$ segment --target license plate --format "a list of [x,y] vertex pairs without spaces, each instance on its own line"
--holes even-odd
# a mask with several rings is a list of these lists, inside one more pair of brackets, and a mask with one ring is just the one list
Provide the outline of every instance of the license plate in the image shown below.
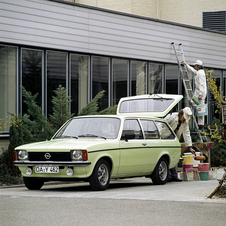
[[55,166],[50,166],[52,167],[46,166],[36,166],[35,168],[35,172],[38,173],[59,173],[59,167]]

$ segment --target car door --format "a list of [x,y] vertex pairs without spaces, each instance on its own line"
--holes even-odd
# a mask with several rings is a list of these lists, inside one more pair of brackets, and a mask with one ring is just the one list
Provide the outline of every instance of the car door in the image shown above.
[[158,131],[157,127],[154,121],[153,120],[145,119],[141,119],[140,122],[142,126],[144,134],[146,147],[144,156],[145,156],[144,163],[146,173],[147,172],[152,172],[154,169],[160,157],[162,148],[161,142],[160,135]]
[[[136,119],[126,119],[124,122],[122,134],[120,142],[120,162],[119,166],[118,175],[123,175],[127,176],[136,174],[140,174],[146,171],[145,163],[146,155],[146,145],[142,131],[138,120]],[[133,139],[125,140],[125,134],[134,134],[135,138]]]

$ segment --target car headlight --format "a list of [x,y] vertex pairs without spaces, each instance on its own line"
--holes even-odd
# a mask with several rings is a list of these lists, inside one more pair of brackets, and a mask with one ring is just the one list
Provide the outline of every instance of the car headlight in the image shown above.
[[28,152],[25,150],[18,150],[18,156],[17,154],[18,160],[28,160]]
[[87,151],[85,150],[71,150],[71,159],[75,161],[87,161],[88,159]]

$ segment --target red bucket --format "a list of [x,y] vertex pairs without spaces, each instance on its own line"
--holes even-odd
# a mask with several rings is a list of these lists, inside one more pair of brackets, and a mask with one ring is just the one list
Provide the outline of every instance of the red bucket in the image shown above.
[[198,171],[202,171],[201,172],[205,171],[209,171],[209,163],[202,163],[198,164]]
[[183,164],[183,172],[193,172],[193,164]]

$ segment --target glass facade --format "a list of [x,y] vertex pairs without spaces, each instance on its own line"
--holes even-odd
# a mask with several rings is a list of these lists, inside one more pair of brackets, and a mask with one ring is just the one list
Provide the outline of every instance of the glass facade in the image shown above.
[[155,93],[155,94],[159,93],[163,93],[163,71],[164,73],[163,67],[164,69],[163,64],[149,63],[149,77],[148,81],[149,87],[149,93]]
[[92,58],[92,65],[91,63],[92,71],[92,98],[94,98],[100,91],[105,90],[105,93],[100,104],[100,110],[102,110],[108,107],[109,107],[109,78],[110,66],[110,62],[108,57],[104,57],[94,56]]
[[81,55],[71,54],[71,85],[69,89],[71,98],[72,99],[71,108],[71,112],[75,114],[76,116],[80,111],[81,109],[87,105],[88,101],[88,86],[89,66],[89,57],[84,55]]
[[132,61],[131,64],[132,69],[131,72],[131,84],[132,96],[146,94],[147,90],[146,85],[147,84],[146,77],[146,73],[147,67],[146,69],[147,62],[141,61]]
[[113,99],[113,105],[116,105],[120,99],[120,98],[125,97],[129,95],[128,90],[128,78],[129,62],[128,60],[120,59],[113,59]]
[[[219,111],[216,111],[216,104],[214,96],[211,92],[209,92],[207,98],[209,110],[208,113],[209,120],[213,118],[213,117],[217,117],[215,118],[219,119]],[[219,86],[221,91],[222,91],[222,83],[224,82],[221,82],[222,80],[223,75],[222,70],[214,70],[209,68],[205,68],[205,71],[213,70],[212,75],[215,79],[216,77],[216,84],[219,90]],[[208,87],[207,89],[209,89]]]
[[66,86],[67,66],[67,53],[62,52],[48,51],[47,52],[47,115],[52,114],[53,110],[52,108],[53,106],[51,101],[53,96],[55,95],[53,91],[57,89],[59,86],[60,84],[62,87],[69,88],[67,87]]
[[178,94],[179,92],[178,88],[178,84],[179,70],[177,65],[171,65],[167,64],[166,67],[166,93],[169,94]]
[[[40,49],[0,45],[0,117],[5,119],[8,113],[26,113],[26,107],[23,102],[20,84],[33,94],[38,93],[37,99],[37,103],[43,110],[46,116],[52,113],[52,96],[55,95],[53,91],[61,85],[67,89],[68,93],[72,100],[71,106],[71,112],[76,114],[101,91],[106,90],[98,108],[102,110],[110,106],[116,105],[121,97],[151,93],[183,94],[185,98],[181,102],[174,110],[187,106],[186,95],[184,91],[183,85],[179,77],[179,71],[177,65],[159,63],[154,62],[110,57],[104,56],[88,55],[63,51],[56,51],[45,49]],[[217,86],[220,86],[224,96],[226,93],[226,70],[217,70],[211,69],[216,80]],[[215,113],[214,98],[209,91],[208,96],[209,113],[208,118],[208,124],[213,124],[213,117],[219,118],[219,113]],[[192,83],[193,74],[189,72],[189,76]],[[7,132],[10,128],[4,128],[3,132]],[[210,71],[210,68],[205,69]]]
[[4,126],[7,120],[6,117],[8,117],[10,112],[11,113],[17,113],[17,76],[18,69],[17,64],[17,48],[15,47],[6,46],[0,45],[0,120],[0,131],[4,133],[5,132],[9,130],[9,126]]
[[[22,49],[22,86],[28,91],[32,93],[32,95],[38,93],[38,95],[36,99],[37,103],[41,108],[42,106],[42,86],[43,66],[43,51],[39,50],[26,49]],[[26,104],[22,100],[22,111],[23,115],[25,113],[27,108]]]
[[223,83],[222,88],[224,99],[225,102],[226,100],[226,70],[224,70],[223,73]]

